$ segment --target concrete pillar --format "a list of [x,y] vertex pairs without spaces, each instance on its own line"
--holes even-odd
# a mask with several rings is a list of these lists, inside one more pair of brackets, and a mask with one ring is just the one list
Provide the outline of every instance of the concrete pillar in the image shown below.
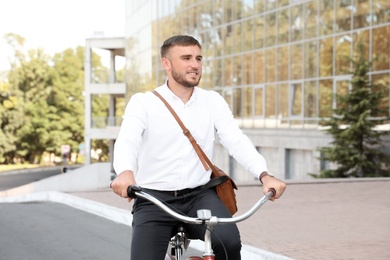
[[115,140],[111,139],[109,141],[109,149],[110,165],[110,169],[111,173],[115,173],[114,169],[113,168],[113,161],[114,155],[113,150],[114,152],[114,146]]
[[92,71],[91,50],[90,44],[89,40],[86,40],[85,52],[84,67],[84,89],[85,111],[85,131],[84,135],[85,135],[84,139],[85,145],[85,163],[86,165],[91,163],[91,126],[92,107],[91,104],[91,92],[90,88]]
[[116,81],[115,64],[115,56],[114,51],[110,51],[110,61],[109,78],[109,83],[115,83]]

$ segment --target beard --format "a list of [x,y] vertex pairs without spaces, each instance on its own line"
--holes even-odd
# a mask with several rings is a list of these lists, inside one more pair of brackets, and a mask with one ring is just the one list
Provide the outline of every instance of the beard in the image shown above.
[[199,75],[199,79],[194,81],[190,81],[185,79],[185,74],[177,72],[175,69],[175,68],[172,67],[172,76],[175,81],[184,86],[188,88],[193,88],[199,84],[201,77],[201,75],[198,71]]

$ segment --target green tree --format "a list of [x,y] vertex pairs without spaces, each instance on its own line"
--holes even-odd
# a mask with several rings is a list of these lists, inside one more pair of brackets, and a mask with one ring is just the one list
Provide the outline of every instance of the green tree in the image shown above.
[[15,135],[17,130],[22,126],[22,121],[23,115],[19,106],[17,96],[10,88],[10,83],[1,82],[0,85],[0,163],[12,163],[12,159],[15,153],[16,147],[16,139]]
[[52,116],[52,120],[56,122],[57,128],[51,130],[51,134],[56,137],[53,147],[50,147],[47,151],[52,152],[58,155],[60,154],[61,145],[67,144],[71,146],[71,150],[77,152],[80,143],[82,143],[84,138],[84,99],[82,93],[84,86],[84,75],[83,71],[84,61],[84,48],[79,47],[74,50],[72,49],[67,49],[60,53],[55,54],[53,59],[54,63],[53,69],[54,69],[53,87],[47,101],[53,112]]
[[1,162],[8,163],[14,163],[15,159],[32,163],[40,163],[44,152],[52,152],[59,156],[61,144],[70,144],[74,149],[83,139],[83,98],[82,94],[84,77],[83,76],[84,48],[80,47],[75,51],[68,49],[52,58],[44,53],[42,49],[30,50],[26,55],[23,51],[24,38],[14,34],[7,34],[5,37],[10,45],[14,48],[15,56],[10,62],[11,68],[8,77],[10,98],[7,108],[4,104],[0,109],[5,111],[1,119],[2,131],[0,135],[0,145],[2,152]]
[[[84,139],[84,98],[82,94],[84,87],[84,48],[79,46],[75,49],[68,49],[51,57],[41,49],[29,50],[26,54],[23,50],[24,38],[15,34],[8,34],[4,36],[14,50],[14,56],[10,61],[11,69],[7,74],[1,73],[0,92],[0,163],[13,163],[17,161],[35,163],[40,163],[44,152],[53,153],[59,157],[61,145],[66,144],[71,146],[72,151],[76,152],[80,144]],[[103,83],[108,81],[108,69],[103,66],[100,55],[92,52],[92,62],[93,70],[92,81],[96,83]],[[107,118],[108,104],[108,98],[97,98],[92,101],[93,115],[103,115]],[[102,157],[108,155],[108,141],[93,141],[93,148],[103,150]],[[118,75],[123,77],[123,70]]]
[[[0,90],[1,94],[0,107],[0,163],[13,163],[13,159],[16,154],[16,145],[17,141],[16,134],[18,130],[23,125],[24,121],[22,104],[19,97],[21,96],[22,92],[9,82],[9,72],[3,71],[1,74]],[[25,56],[21,49],[24,43],[25,39],[19,35],[13,34],[6,34],[4,37],[8,44],[12,46],[14,50],[14,59],[9,60],[11,66],[14,67],[18,64],[18,61],[23,60]]]
[[9,81],[18,91],[19,105],[23,112],[23,125],[16,131],[17,146],[17,155],[23,157],[31,163],[39,163],[42,155],[48,147],[52,147],[54,138],[50,133],[51,129],[57,127],[51,119],[51,116],[56,112],[47,103],[47,99],[52,89],[53,73],[52,69],[48,64],[50,59],[43,51],[44,50],[30,50],[26,58],[19,59],[18,66],[13,68],[9,75]]
[[333,116],[328,120],[323,120],[322,124],[327,127],[326,132],[333,136],[332,146],[320,148],[322,159],[336,164],[338,169],[331,169],[323,170],[318,177],[333,178],[358,177],[371,177],[390,176],[390,156],[381,150],[381,140],[384,135],[388,135],[390,131],[386,131],[375,129],[379,126],[389,122],[389,114],[380,105],[384,98],[384,86],[372,84],[369,79],[368,74],[372,66],[372,62],[365,60],[362,54],[362,46],[358,56],[350,61],[353,63],[352,79],[350,82],[350,90],[346,94],[336,95],[337,106],[333,111]]

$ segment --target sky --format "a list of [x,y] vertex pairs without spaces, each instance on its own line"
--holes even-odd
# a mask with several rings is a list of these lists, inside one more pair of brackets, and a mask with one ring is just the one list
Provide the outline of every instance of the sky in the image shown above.
[[62,51],[68,48],[75,48],[80,45],[85,47],[85,40],[92,37],[98,32],[104,33],[104,37],[113,37],[124,36],[125,26],[125,0],[0,0],[0,71],[5,70],[9,68],[9,57],[13,57],[13,50],[4,39],[4,34],[11,33],[17,34],[25,38],[25,50],[41,48],[49,55]]

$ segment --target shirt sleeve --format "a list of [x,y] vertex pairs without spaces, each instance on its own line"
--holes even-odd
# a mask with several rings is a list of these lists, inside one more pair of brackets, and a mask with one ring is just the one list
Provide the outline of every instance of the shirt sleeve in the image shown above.
[[147,114],[142,102],[143,92],[133,95],[126,107],[125,112],[120,130],[114,146],[114,151],[113,166],[116,174],[120,174],[122,172],[126,170],[137,171],[137,160],[141,142],[142,142],[142,135],[145,129],[146,122],[147,118]]
[[243,167],[255,177],[258,178],[261,173],[268,170],[265,158],[257,151],[252,142],[242,131],[233,116],[232,112],[223,97],[215,92],[216,96],[213,103],[214,107],[214,119],[216,131],[222,145],[228,150],[229,154],[235,158]]

